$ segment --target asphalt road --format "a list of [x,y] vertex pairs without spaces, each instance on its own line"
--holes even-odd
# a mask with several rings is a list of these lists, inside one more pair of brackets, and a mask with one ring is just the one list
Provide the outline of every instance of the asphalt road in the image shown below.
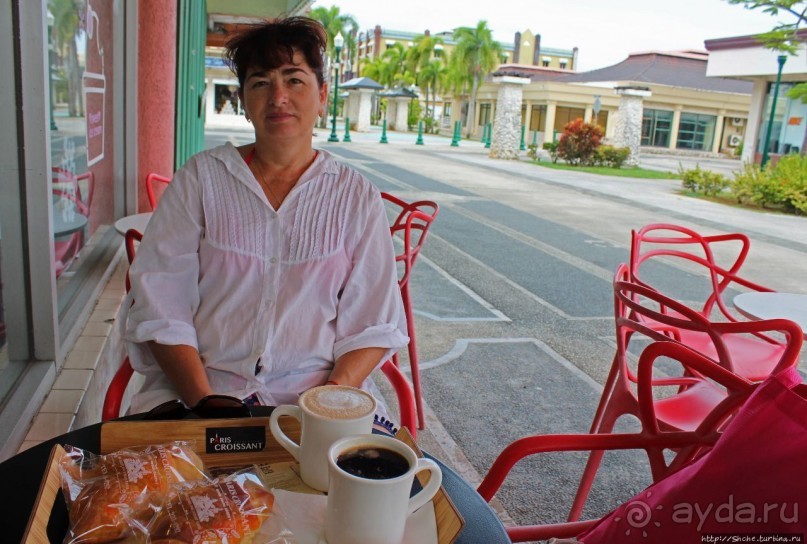
[[[415,271],[412,284],[424,394],[428,407],[427,431],[418,436],[422,446],[450,463],[474,484],[488,468],[499,451],[512,440],[528,434],[587,431],[614,352],[613,311],[611,280],[616,264],[627,260],[631,229],[658,222],[679,223],[703,232],[746,232],[753,242],[744,272],[748,278],[780,291],[807,292],[802,273],[807,267],[807,219],[754,212],[679,196],[677,181],[611,178],[545,169],[524,162],[491,160],[480,143],[466,142],[452,149],[445,139],[431,138],[425,146],[414,146],[414,136],[400,135],[385,146],[360,135],[351,143],[327,144],[327,131],[320,131],[314,143],[361,171],[381,189],[407,199],[434,199],[441,209]],[[499,497],[504,520],[510,515],[517,523],[561,522],[584,458],[568,454],[520,464]],[[587,512],[598,516],[642,489],[648,481],[637,457],[622,455],[608,457]],[[653,271],[657,281],[680,300],[695,300],[705,292],[701,275],[664,265]],[[208,130],[209,146],[228,139],[236,143],[247,143],[250,134]],[[733,169],[736,161],[716,161],[714,168]]]

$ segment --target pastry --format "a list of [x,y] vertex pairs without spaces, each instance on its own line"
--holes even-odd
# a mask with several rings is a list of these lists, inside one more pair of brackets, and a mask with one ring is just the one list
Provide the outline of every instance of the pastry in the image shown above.
[[251,472],[244,472],[210,481],[178,486],[169,493],[169,497],[161,510],[148,526],[149,541],[154,544],[249,544],[271,512],[274,497],[263,485],[257,475]]
[[145,525],[159,509],[171,484],[191,480],[206,479],[202,462],[186,442],[126,449],[103,456],[93,456],[76,448],[67,447],[61,463],[63,488],[69,509],[70,531],[66,543],[103,543],[122,538],[131,532],[131,527]]

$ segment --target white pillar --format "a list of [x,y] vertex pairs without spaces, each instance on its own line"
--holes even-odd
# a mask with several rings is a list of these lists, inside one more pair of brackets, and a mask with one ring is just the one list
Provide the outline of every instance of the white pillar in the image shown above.
[[356,131],[361,132],[367,132],[370,130],[371,122],[371,115],[372,103],[371,101],[373,90],[369,89],[359,89],[358,93],[359,97],[356,125]]
[[518,159],[521,134],[521,116],[523,88],[532,81],[528,78],[509,76],[493,77],[493,83],[499,84],[492,134],[490,157],[501,159]]
[[637,166],[640,149],[643,109],[643,99],[653,95],[647,87],[616,87],[615,91],[620,98],[614,141],[614,147],[626,147],[630,149],[630,155],[626,162],[626,166]]
[[409,111],[408,109],[410,98],[406,97],[396,97],[392,100],[395,104],[396,117],[394,126],[387,127],[392,130],[404,132],[408,131],[408,115]]
[[767,81],[763,79],[755,79],[751,97],[751,102],[749,108],[749,114],[744,133],[743,142],[743,150],[741,158],[743,162],[753,163],[760,138],[760,130],[762,121],[767,114],[764,110],[767,96]]

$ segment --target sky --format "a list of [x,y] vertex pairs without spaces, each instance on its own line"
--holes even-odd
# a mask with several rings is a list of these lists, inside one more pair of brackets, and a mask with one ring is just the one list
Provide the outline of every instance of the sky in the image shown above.
[[[777,19],[759,10],[748,10],[723,0],[406,0],[399,1],[379,0],[315,0],[313,7],[339,6],[341,14],[350,14],[356,19],[361,30],[371,29],[377,24],[383,28],[420,33],[427,29],[434,33],[453,29],[458,26],[475,26],[479,20],[486,20],[496,40],[512,44],[515,32],[527,29],[541,36],[541,46],[560,49],[579,48],[578,71],[586,71],[613,65],[623,60],[632,52],[659,50],[704,49],[704,40],[759,33],[775,27]],[[781,22],[792,22],[784,16]]]

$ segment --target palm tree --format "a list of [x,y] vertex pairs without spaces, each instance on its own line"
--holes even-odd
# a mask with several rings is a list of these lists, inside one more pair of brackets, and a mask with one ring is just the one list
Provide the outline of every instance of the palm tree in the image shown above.
[[72,117],[84,115],[83,100],[81,81],[81,69],[79,65],[76,37],[80,32],[78,8],[74,0],[51,0],[50,7],[54,20],[53,37],[59,56],[62,60],[67,83],[68,97],[68,115]]
[[462,27],[455,29],[454,38],[457,43],[455,48],[452,52],[452,58],[456,63],[455,67],[463,67],[470,77],[471,86],[470,97],[466,118],[466,137],[471,137],[477,91],[485,76],[495,69],[499,64],[502,52],[500,44],[493,40],[491,31],[487,26],[487,22],[483,20],[478,22],[476,28]]
[[[434,103],[436,100],[437,87],[441,77],[446,71],[444,64],[438,59],[432,59],[422,66],[417,73],[418,84],[424,88],[425,98],[425,102],[427,117],[431,121],[427,124],[431,129],[434,119]],[[429,89],[432,93],[432,106],[431,111],[429,108]]]
[[[334,65],[330,61],[336,57],[335,50],[334,39],[337,34],[341,33],[345,40],[343,57],[349,62],[352,60],[355,49],[356,33],[358,30],[358,24],[353,16],[340,13],[340,8],[336,6],[331,6],[330,8],[320,7],[315,8],[309,13],[309,17],[318,21],[322,24],[325,29],[328,38],[327,53],[329,61],[327,65]],[[320,122],[321,127],[327,126],[327,116],[323,116]],[[331,111],[332,105],[329,105],[327,111]],[[329,92],[329,101],[332,99]]]
[[311,10],[309,17],[320,22],[325,29],[328,37],[328,45],[327,54],[332,60],[335,56],[334,41],[335,36],[341,32],[345,41],[344,49],[346,50],[344,54],[346,59],[350,60],[355,49],[356,34],[358,30],[358,23],[352,15],[346,14],[341,14],[339,6],[331,6],[330,8],[318,7]]

